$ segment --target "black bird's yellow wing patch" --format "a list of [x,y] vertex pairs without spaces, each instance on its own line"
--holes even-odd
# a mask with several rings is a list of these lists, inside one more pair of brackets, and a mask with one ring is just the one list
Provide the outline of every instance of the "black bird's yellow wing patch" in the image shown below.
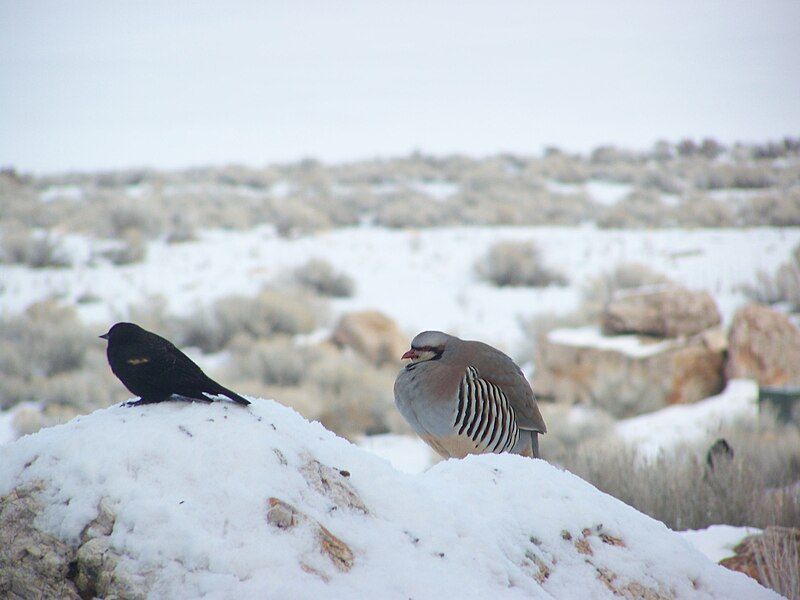
[[138,358],[131,358],[126,361],[129,364],[136,366],[141,364],[148,363],[150,359],[147,357],[140,357]]

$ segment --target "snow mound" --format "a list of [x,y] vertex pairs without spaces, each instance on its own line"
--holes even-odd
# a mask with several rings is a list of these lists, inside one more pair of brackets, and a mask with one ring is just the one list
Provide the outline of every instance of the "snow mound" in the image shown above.
[[[748,578],[715,565],[679,535],[569,473],[541,461],[509,455],[490,455],[441,462],[418,476],[396,471],[388,462],[357,447],[273,401],[256,400],[248,409],[220,402],[208,405],[174,402],[134,408],[114,406],[0,446],[0,499],[7,505],[25,489],[34,490],[41,507],[33,521],[37,529],[77,550],[77,579],[94,592],[97,582],[85,583],[92,572],[112,565],[120,579],[136,582],[147,597],[273,598],[614,598],[778,598]],[[93,534],[104,541],[86,549]]]

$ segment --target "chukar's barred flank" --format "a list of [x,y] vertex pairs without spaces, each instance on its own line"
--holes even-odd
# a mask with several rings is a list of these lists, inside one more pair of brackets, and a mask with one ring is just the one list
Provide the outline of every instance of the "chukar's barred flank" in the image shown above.
[[419,435],[443,457],[462,457],[470,454],[508,452],[529,456],[538,456],[538,435],[547,431],[527,380],[512,359],[498,350],[480,342],[463,340],[441,332],[429,331],[414,337],[411,349],[402,357],[412,360],[399,374],[395,383],[395,399],[399,410]]
[[474,367],[468,366],[461,381],[458,393],[458,406],[453,426],[459,435],[467,435],[475,444],[475,449],[484,452],[506,452],[515,446],[519,438],[519,431],[513,411],[505,395],[498,386],[481,378]]

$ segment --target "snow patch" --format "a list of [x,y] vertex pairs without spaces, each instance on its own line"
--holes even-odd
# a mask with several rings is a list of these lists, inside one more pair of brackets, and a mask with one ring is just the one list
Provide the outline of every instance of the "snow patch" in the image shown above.
[[737,379],[729,381],[722,393],[693,404],[672,406],[646,414],[619,421],[616,426],[617,434],[625,441],[635,446],[642,457],[655,458],[662,452],[668,451],[679,443],[700,441],[716,432],[725,424],[738,419],[755,419],[757,415],[758,384],[753,380]]
[[389,434],[363,436],[357,440],[358,446],[390,462],[393,467],[399,471],[412,474],[418,474],[431,466],[437,459],[428,445],[419,438],[405,435]]
[[716,563],[735,554],[733,548],[741,542],[745,537],[761,533],[760,529],[748,527],[739,527],[727,525],[713,525],[705,529],[680,531],[679,534],[694,547]]
[[636,358],[644,358],[656,355],[675,347],[679,343],[674,340],[667,340],[655,341],[651,338],[633,335],[622,335],[608,336],[603,334],[598,326],[593,325],[577,328],[564,328],[554,330],[548,333],[548,340],[553,343],[570,346],[612,351]]

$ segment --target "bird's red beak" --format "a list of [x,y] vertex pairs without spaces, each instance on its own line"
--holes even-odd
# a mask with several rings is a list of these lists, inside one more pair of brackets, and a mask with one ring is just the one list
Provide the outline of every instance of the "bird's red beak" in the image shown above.
[[407,359],[413,359],[418,357],[418,353],[415,349],[411,348],[403,354],[401,358],[402,360]]

